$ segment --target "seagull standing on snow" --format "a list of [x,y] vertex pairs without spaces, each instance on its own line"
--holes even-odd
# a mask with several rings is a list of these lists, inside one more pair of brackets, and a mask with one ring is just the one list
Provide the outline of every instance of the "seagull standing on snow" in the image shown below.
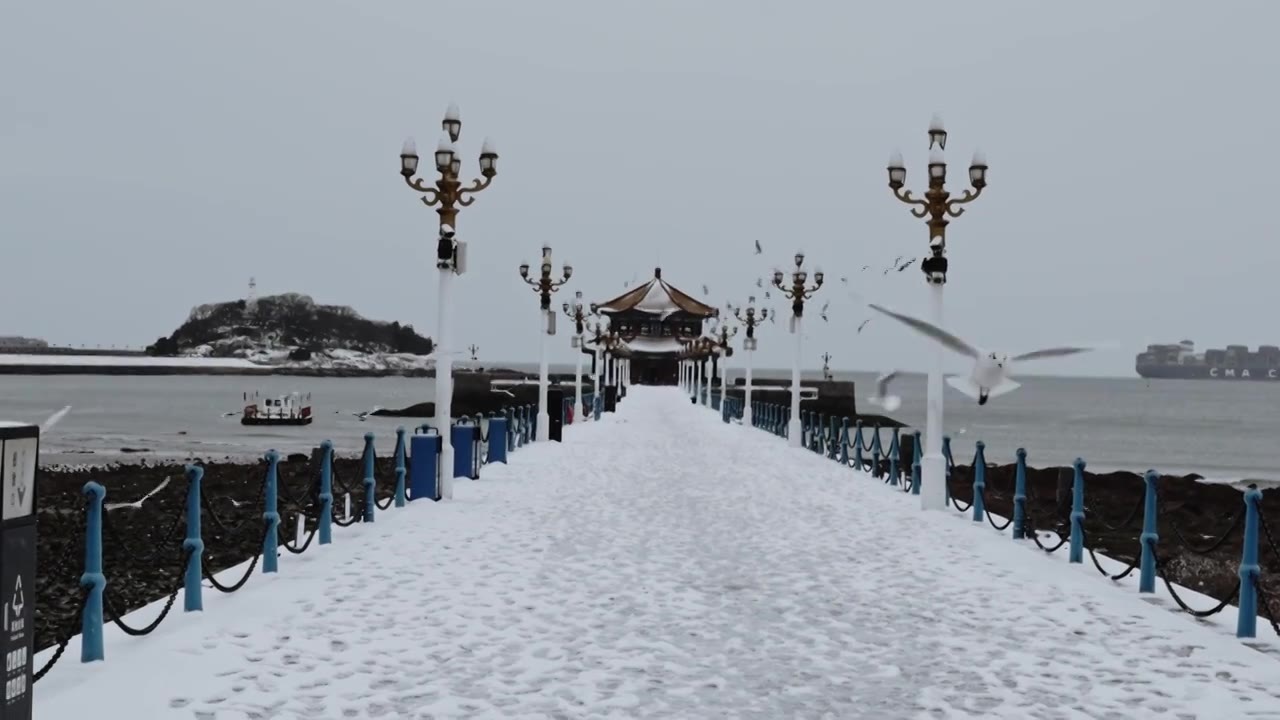
[[881,407],[887,412],[892,412],[901,406],[901,397],[887,394],[889,385],[898,375],[898,371],[895,370],[880,376],[876,381],[876,394],[867,400],[871,403]]
[[872,309],[895,319],[938,342],[947,348],[974,360],[974,365],[968,378],[954,376],[946,378],[947,384],[966,395],[978,400],[979,405],[985,405],[990,398],[1004,394],[1018,388],[1020,384],[1009,378],[1012,363],[1036,359],[1065,356],[1088,351],[1092,348],[1067,346],[1052,348],[1025,353],[1011,357],[1005,353],[980,350],[944,330],[922,320],[894,312],[872,303]]

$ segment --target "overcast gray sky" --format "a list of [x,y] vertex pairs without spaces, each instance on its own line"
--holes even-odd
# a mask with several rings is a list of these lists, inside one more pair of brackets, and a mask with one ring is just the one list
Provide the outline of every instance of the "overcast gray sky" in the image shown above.
[[[262,293],[295,291],[433,332],[435,219],[397,175],[400,143],[413,134],[424,153],[435,147],[447,103],[461,105],[466,171],[475,173],[480,142],[490,135],[501,154],[499,177],[460,218],[459,231],[470,243],[471,272],[458,282],[460,336],[490,359],[536,360],[536,301],[515,272],[546,241],[576,266],[573,288],[601,301],[661,265],[669,281],[716,304],[745,301],[756,278],[802,249],[828,273],[829,323],[810,322],[806,366],[828,350],[837,369],[924,368],[926,342],[881,318],[854,334],[865,313],[848,298],[842,274],[867,297],[924,317],[927,291],[919,270],[879,275],[897,255],[917,256],[927,243],[926,227],[890,196],[884,168],[890,151],[903,150],[912,188],[922,186],[929,120],[936,111],[946,119],[956,190],[976,146],[991,163],[989,189],[949,230],[948,326],[978,344],[1016,350],[1081,340],[1120,342],[1120,349],[1042,365],[1037,370],[1070,374],[1132,374],[1132,356],[1148,341],[1280,343],[1275,309],[1277,151],[1278,2],[929,2],[591,1],[448,3],[399,0],[178,3],[167,0],[9,2],[0,18],[0,215],[5,249],[0,297],[0,334],[36,334],[56,343],[141,345],[173,330],[194,304],[238,298],[253,274]],[[780,322],[761,334],[759,364],[786,367],[793,345]],[[554,360],[569,360],[568,335],[560,335]]]

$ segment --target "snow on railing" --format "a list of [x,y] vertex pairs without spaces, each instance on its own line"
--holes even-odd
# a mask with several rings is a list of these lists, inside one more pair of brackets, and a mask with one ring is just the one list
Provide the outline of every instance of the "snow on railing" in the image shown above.
[[[1009,489],[992,491],[988,475],[1010,475],[1009,470],[987,463],[984,442],[976,441],[973,465],[957,467],[952,456],[950,437],[944,437],[943,450],[947,465],[947,503],[977,523],[988,522],[996,531],[1009,531],[1013,540],[1031,540],[1047,554],[1068,547],[1068,563],[1081,564],[1087,552],[1095,569],[1114,582],[1138,571],[1138,593],[1155,593],[1157,578],[1180,610],[1198,618],[1212,617],[1237,602],[1236,637],[1244,639],[1257,637],[1257,619],[1260,613],[1280,637],[1280,624],[1270,596],[1280,603],[1280,582],[1265,588],[1259,552],[1269,549],[1273,562],[1280,561],[1280,545],[1263,512],[1262,494],[1253,483],[1242,493],[1242,506],[1220,531],[1200,532],[1204,540],[1192,540],[1179,526],[1179,515],[1183,522],[1199,520],[1195,503],[1179,503],[1167,508],[1160,503],[1160,474],[1151,469],[1143,475],[1141,492],[1133,492],[1135,504],[1123,519],[1114,524],[1085,515],[1085,461],[1078,458],[1066,472],[1070,473],[1070,500],[1066,500],[1066,483],[1027,466],[1027,450],[1018,448]],[[866,427],[856,420],[851,437],[849,418],[828,417],[809,411],[802,412],[802,447],[847,466],[862,470],[907,494],[920,495],[922,434],[915,430],[907,443],[895,426],[885,449],[879,426]],[[786,438],[790,412],[787,406],[765,402],[752,402],[752,426]],[[1200,577],[1200,591],[1218,603],[1203,610],[1192,607],[1184,596],[1195,594],[1174,582],[1176,573],[1189,577],[1206,567],[1220,570],[1212,588]],[[732,396],[723,400],[713,391],[712,399],[725,423],[743,421],[742,399]],[[1053,485],[1054,497],[1038,498],[1035,486]],[[1100,542],[1091,544],[1085,525],[1090,519]],[[1161,529],[1171,531],[1175,541],[1161,546]],[[1108,478],[1107,495],[1116,496],[1118,479]],[[1117,561],[1101,554],[1120,545]],[[1040,524],[1036,514],[1057,513]],[[1122,568],[1117,572],[1104,566],[1104,561]],[[1140,531],[1132,524],[1142,514]],[[1187,562],[1194,555],[1202,561]],[[1222,580],[1227,573],[1235,579]]]
[[[313,461],[299,474],[272,449],[241,483],[224,476],[207,483],[205,466],[187,464],[185,502],[167,529],[141,528],[133,517],[126,523],[114,519],[113,511],[139,508],[163,490],[167,481],[136,502],[105,503],[107,488],[93,480],[83,485],[84,514],[75,537],[68,540],[58,561],[41,566],[42,585],[59,598],[66,595],[66,586],[79,585],[78,601],[72,605],[55,600],[37,601],[42,616],[64,614],[53,623],[59,628],[44,644],[53,649],[34,676],[38,682],[55,666],[76,634],[81,636],[81,662],[105,659],[104,625],[112,623],[129,636],[146,636],[166,620],[180,593],[184,612],[202,610],[205,585],[221,593],[233,593],[245,586],[255,573],[278,573],[280,551],[303,554],[317,538],[320,545],[332,543],[333,527],[375,522],[377,510],[405,507],[406,502],[421,499],[440,500],[438,431],[425,423],[408,436],[404,427],[397,428],[393,457],[384,461],[377,458],[374,433],[366,433],[360,459],[336,459],[332,442],[323,440]],[[451,444],[455,450],[454,476],[478,479],[483,465],[506,461],[509,453],[535,441],[536,406],[523,405],[484,417],[462,418],[451,426]],[[143,627],[125,621],[134,608],[162,598],[160,612]],[[171,578],[160,583],[167,595],[156,596],[156,584],[138,589],[134,578],[155,573],[156,567],[165,567]],[[255,488],[256,498],[235,497],[237,489]],[[590,401],[599,418],[599,398],[587,393],[583,403]],[[226,582],[226,570],[243,565],[233,582]],[[343,502],[341,513],[335,514],[333,504],[339,496]],[[204,533],[203,522],[212,522],[214,533]],[[206,539],[218,544],[211,554],[206,547]],[[295,519],[291,540],[286,520]],[[426,461],[411,463],[420,452]],[[212,569],[205,562],[211,559],[219,560]]]

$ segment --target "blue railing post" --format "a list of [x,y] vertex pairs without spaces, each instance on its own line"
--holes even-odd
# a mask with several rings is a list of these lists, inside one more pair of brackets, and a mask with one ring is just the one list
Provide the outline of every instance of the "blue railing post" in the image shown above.
[[827,455],[828,459],[835,460],[838,456],[838,445],[841,436],[839,432],[841,426],[834,415],[829,419],[828,432],[828,442]]
[[913,467],[911,482],[911,495],[919,495],[921,487],[921,477],[920,466],[922,458],[922,448],[921,435],[920,431],[913,432],[913,457],[912,461]]
[[1085,517],[1084,508],[1084,469],[1086,465],[1084,459],[1077,458],[1073,465],[1074,470],[1072,492],[1072,501],[1069,555],[1069,563],[1082,563],[1083,555],[1083,538],[1084,530],[1083,525]]
[[1259,506],[1262,496],[1256,485],[1252,483],[1244,496],[1245,512],[1245,521],[1241,563],[1239,567],[1240,589],[1238,607],[1237,638],[1256,638],[1257,610],[1257,582],[1260,576],[1259,553]]
[[1144,477],[1145,486],[1143,528],[1140,537],[1141,547],[1139,589],[1139,593],[1153,593],[1155,589],[1156,570],[1155,563],[1155,547],[1159,539],[1157,521],[1157,473],[1153,470],[1148,470]]
[[889,470],[886,482],[892,482],[897,483],[899,479],[900,466],[899,465],[901,452],[899,434],[899,429],[895,427],[892,431],[890,446],[888,450]]
[[848,435],[849,418],[846,416],[841,419],[840,442],[840,451],[839,460],[841,464],[847,467],[848,465],[849,433]]
[[82,492],[87,498],[86,539],[84,551],[84,571],[80,578],[80,587],[89,589],[81,615],[81,663],[105,660],[104,638],[104,613],[103,608],[106,580],[103,570],[102,526],[103,522],[103,503],[106,492],[104,487],[96,482],[90,481],[84,485]]
[[263,517],[266,524],[266,529],[262,547],[262,573],[274,573],[278,571],[278,530],[280,523],[280,515],[278,511],[278,470],[279,454],[274,450],[269,450],[265,456],[268,464],[264,494],[264,508]]
[[363,484],[365,495],[363,522],[375,522],[376,496],[376,457],[374,445],[374,433],[368,431],[364,436],[363,466],[364,470]]
[[185,470],[188,486],[186,509],[186,518],[187,534],[183,544],[183,549],[187,554],[187,561],[184,579],[184,612],[203,611],[201,582],[203,578],[202,559],[204,549],[201,524],[201,505],[203,468],[195,465],[187,465]]
[[953,504],[950,489],[950,483],[954,466],[954,461],[951,449],[951,440],[949,436],[943,435],[942,452],[944,459],[944,496],[946,504]]
[[977,441],[975,445],[972,520],[974,522],[982,522],[985,518],[985,491],[986,479],[985,442]]
[[882,478],[883,474],[881,470],[881,462],[883,455],[880,438],[879,427],[875,426],[872,431],[874,433],[871,443],[871,449],[873,465],[872,474],[873,478]]
[[322,455],[319,498],[320,506],[320,511],[317,530],[318,540],[321,545],[326,545],[332,543],[332,514],[333,506],[332,475],[333,443],[329,440],[325,440],[321,443]]
[[863,449],[864,441],[862,420],[855,420],[855,432],[853,441],[854,447],[854,461],[859,471],[865,471],[865,465],[863,457]]
[[405,459],[405,435],[406,431],[403,426],[399,426],[396,431],[395,464],[396,483],[395,488],[395,507],[400,508],[404,507],[406,503],[406,479],[407,471]]
[[489,430],[489,440],[488,463],[508,463],[506,443],[500,440],[508,436],[508,418],[500,415],[490,419]]
[[1012,538],[1016,540],[1026,538],[1025,526],[1026,510],[1026,449],[1018,448],[1016,452],[1015,485],[1013,501]]

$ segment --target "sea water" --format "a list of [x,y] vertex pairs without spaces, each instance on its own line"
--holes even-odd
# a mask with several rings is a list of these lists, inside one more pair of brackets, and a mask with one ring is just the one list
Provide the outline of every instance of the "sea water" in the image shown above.
[[[391,454],[396,426],[412,427],[419,419],[357,417],[374,407],[396,408],[434,399],[432,378],[343,378],[203,376],[0,376],[0,418],[39,423],[66,404],[74,407],[42,441],[42,462],[98,464],[118,460],[251,457],[273,448],[281,452],[306,452],[324,439],[331,439],[340,453],[359,453],[365,432],[375,432],[379,454]],[[1280,383],[1022,376],[1023,388],[983,405],[947,389],[945,423],[957,463],[971,462],[975,440],[984,440],[990,462],[1012,462],[1016,448],[1025,447],[1032,466],[1062,465],[1082,456],[1093,470],[1156,470],[1173,473],[1195,472],[1210,478],[1280,480],[1280,454],[1273,439],[1280,436]],[[242,393],[258,391],[264,395],[311,392],[315,423],[304,427],[245,427],[234,414],[243,407]],[[908,373],[895,380],[892,391],[904,400],[894,416],[915,428],[925,425],[925,376]],[[877,411],[865,401],[873,386],[874,373],[836,373],[837,378],[858,382],[858,407],[865,412]],[[760,377],[785,377],[784,373],[760,371]],[[146,452],[122,453],[124,447]]]

